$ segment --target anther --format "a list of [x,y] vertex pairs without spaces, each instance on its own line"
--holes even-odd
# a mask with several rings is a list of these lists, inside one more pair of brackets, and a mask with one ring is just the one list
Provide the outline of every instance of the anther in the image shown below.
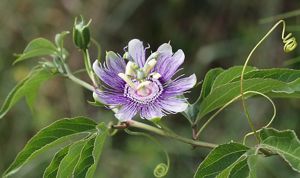
[[118,76],[124,80],[131,88],[135,88],[135,85],[129,77],[123,73],[119,73]]
[[155,72],[154,72],[150,74],[151,77],[155,79],[159,79],[161,76],[159,73]]
[[146,76],[147,76],[152,69],[153,69],[157,62],[156,59],[152,59],[148,62],[147,62],[143,68],[143,70]]
[[126,66],[125,74],[131,76],[135,76],[136,74],[137,65],[131,61],[129,61]]

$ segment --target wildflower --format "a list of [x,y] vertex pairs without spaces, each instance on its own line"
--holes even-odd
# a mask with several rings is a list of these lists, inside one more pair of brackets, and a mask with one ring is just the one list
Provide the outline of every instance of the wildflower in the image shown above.
[[[95,92],[99,98],[100,101],[114,109],[119,108],[114,115],[121,121],[131,120],[138,112],[142,118],[152,120],[150,119],[160,118],[167,114],[182,112],[186,109],[188,105],[186,99],[182,95],[196,84],[196,77],[194,74],[188,77],[184,77],[180,76],[173,80],[171,79],[178,70],[179,66],[184,62],[185,55],[181,49],[174,53],[173,54],[171,45],[167,43],[162,44],[157,50],[149,56],[147,60],[145,55],[146,51],[143,45],[143,42],[137,39],[133,39],[128,44],[128,50],[123,57],[120,56],[111,51],[107,52],[105,64],[99,65],[98,61],[96,60],[93,65],[93,69],[102,82],[106,84],[103,90],[96,89]],[[127,65],[124,59],[128,60]]]

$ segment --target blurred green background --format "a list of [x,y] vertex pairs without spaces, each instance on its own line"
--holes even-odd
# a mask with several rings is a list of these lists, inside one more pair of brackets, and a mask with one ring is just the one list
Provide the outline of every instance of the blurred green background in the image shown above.
[[[300,23],[299,0],[254,0],[250,1],[232,0],[227,1],[219,0],[167,0],[163,1],[153,0],[84,0],[0,0],[0,103],[2,104],[5,98],[14,85],[26,75],[37,60],[33,60],[12,66],[14,59],[13,53],[21,53],[29,41],[38,37],[43,37],[53,40],[55,34],[65,30],[71,30],[75,16],[82,15],[93,20],[91,26],[93,37],[99,41],[105,55],[105,50],[112,50],[121,53],[129,40],[133,38],[138,38],[151,45],[153,51],[162,43],[170,41],[174,50],[183,49],[186,55],[184,71],[187,75],[195,73],[200,82],[208,70],[214,67],[222,67],[227,68],[234,65],[242,65],[246,57],[252,48],[276,21],[265,19],[284,13],[297,10],[292,17],[287,19],[288,28],[300,42]],[[87,104],[87,100],[91,99],[91,93],[63,78],[56,78],[44,84],[40,91],[35,111],[31,112],[23,101],[16,105],[4,119],[0,120],[0,174],[6,169],[24,145],[38,130],[60,118],[87,115],[98,121],[106,121],[115,120],[111,112],[102,108],[96,108]],[[162,149],[143,137],[129,136],[121,132],[114,137],[108,139],[97,172],[97,178],[151,178],[154,167],[159,163],[165,161]],[[218,143],[223,143],[231,140],[240,141],[243,134],[250,131],[242,110],[241,103],[237,102],[229,107],[217,117],[201,136],[202,140]],[[198,165],[210,150],[202,148],[194,149],[190,146],[173,140],[158,138],[170,154],[171,162],[170,170],[166,178],[188,178],[192,176]],[[256,52],[250,63],[261,68],[282,67],[300,68],[299,62],[286,66],[285,61],[298,57],[300,53],[299,46],[295,51],[288,55],[283,52],[280,34],[282,29],[278,29]],[[273,126],[279,129],[293,128],[300,136],[300,100],[281,100],[274,100],[277,105],[278,113]],[[300,177],[288,167],[287,163],[276,156],[259,160],[258,167],[258,177],[267,178]],[[272,114],[271,106],[263,99],[256,98],[248,101],[251,113],[255,121],[257,127],[264,125]],[[45,167],[49,162],[52,154],[45,154],[35,159],[12,178],[32,178],[41,177]],[[190,137],[191,133],[189,124],[180,114],[163,119],[163,122],[180,134]],[[73,70],[83,68],[83,63],[80,52],[73,46],[70,36],[68,36],[66,46],[70,53],[69,62]],[[187,95],[192,102],[200,92],[200,86]],[[96,49],[91,48],[91,56],[96,59]],[[80,76],[89,81],[86,75]]]

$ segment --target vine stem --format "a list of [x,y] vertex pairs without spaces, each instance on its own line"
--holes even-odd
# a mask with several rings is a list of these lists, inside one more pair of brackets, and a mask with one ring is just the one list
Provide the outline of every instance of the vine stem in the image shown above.
[[95,84],[96,84],[94,75],[93,70],[91,64],[91,62],[90,57],[88,49],[84,50],[83,49],[83,54],[85,67],[88,74],[94,85]]
[[214,148],[218,146],[218,145],[211,143],[201,141],[197,141],[187,138],[180,136],[172,132],[173,133],[154,127],[137,121],[131,120],[130,121],[126,121],[127,126],[141,129],[152,132],[159,135],[175,139],[182,142],[192,145],[192,146],[210,148]]
[[74,76],[71,71],[67,64],[64,63],[64,67],[67,73],[66,76],[67,77],[74,82],[93,92],[94,91],[94,87],[86,82]]
[[250,127],[256,138],[259,144],[260,140],[260,139],[254,126],[253,121],[252,121],[246,104],[245,100],[243,84],[245,70],[254,52],[261,43],[270,35],[279,24],[283,23],[282,39],[283,37],[284,39],[285,26],[285,22],[282,20],[281,20],[277,22],[266,34],[255,46],[251,51],[247,57],[246,61],[245,62],[241,73],[240,84],[240,88],[242,104],[247,120]]

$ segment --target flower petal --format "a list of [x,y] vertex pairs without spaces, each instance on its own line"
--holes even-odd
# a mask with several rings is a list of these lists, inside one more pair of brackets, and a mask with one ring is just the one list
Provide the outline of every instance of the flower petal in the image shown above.
[[162,53],[164,53],[168,55],[172,55],[173,54],[171,45],[169,43],[165,43],[161,45],[160,45],[158,49],[157,48],[157,52]]
[[125,87],[125,83],[116,73],[112,71],[99,66],[99,64],[97,60],[93,63],[93,69],[97,76],[106,84],[112,88],[118,91],[123,91],[124,87]]
[[182,93],[190,89],[195,85],[197,80],[195,74],[192,75],[188,77],[180,78],[176,80],[171,82],[168,86],[164,88],[164,94],[170,94],[175,95],[184,94]]
[[166,113],[176,113],[185,111],[188,106],[187,101],[185,99],[172,97],[170,98],[164,99],[159,102],[161,106]]
[[143,42],[137,39],[132,39],[134,40],[129,41],[128,46],[128,52],[130,56],[131,56],[133,61],[141,68],[144,66],[145,62],[145,50],[143,44]]
[[123,93],[112,92],[104,91],[100,91],[97,89],[96,88],[95,92],[98,98],[96,99],[99,99],[99,103],[100,102],[107,105],[121,105],[127,103],[128,99],[123,96]]
[[149,120],[156,118],[160,118],[164,116],[163,112],[162,112],[161,108],[153,104],[147,104],[149,105],[144,105],[141,109],[141,110],[140,114],[142,118]]
[[163,53],[158,56],[157,63],[155,67],[154,71],[159,73],[162,77],[161,78],[162,82],[165,82],[171,79],[174,74],[175,74],[179,67],[184,61],[185,56],[183,51],[182,50],[178,50],[172,57],[169,53]]
[[112,51],[108,51],[106,54],[106,63],[108,70],[112,71],[117,74],[119,73],[123,73],[125,72],[126,64],[123,58]]
[[128,102],[128,103],[123,105],[120,109],[115,115],[116,118],[121,121],[126,121],[130,120],[137,114],[139,107],[133,103]]

